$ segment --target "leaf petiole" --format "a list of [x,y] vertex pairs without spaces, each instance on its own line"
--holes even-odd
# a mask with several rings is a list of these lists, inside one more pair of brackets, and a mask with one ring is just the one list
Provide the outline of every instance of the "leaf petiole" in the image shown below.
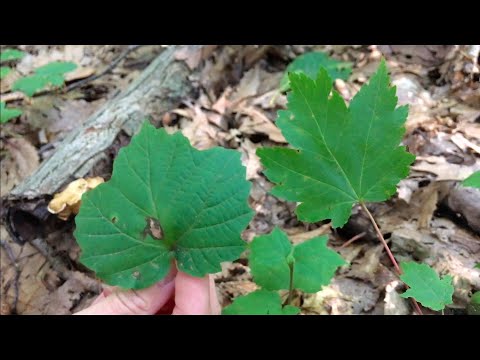
[[[361,202],[359,203],[362,208],[367,214],[370,220],[375,229],[377,236],[382,243],[391,261],[392,262],[397,273],[401,276],[402,272],[390,249],[379,228],[373,216],[366,206],[365,203]],[[411,298],[414,306],[418,314],[423,315],[423,313],[417,302],[414,298]]]

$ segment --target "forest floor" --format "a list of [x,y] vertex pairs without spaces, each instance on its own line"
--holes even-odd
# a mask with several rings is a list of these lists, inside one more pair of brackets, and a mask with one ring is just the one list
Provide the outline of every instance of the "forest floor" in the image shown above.
[[[269,194],[272,185],[263,174],[256,149],[263,146],[286,146],[286,141],[275,123],[277,110],[286,108],[286,96],[277,91],[287,65],[298,55],[310,51],[324,51],[335,59],[353,62],[353,71],[348,81],[336,80],[335,86],[347,103],[378,68],[382,55],[386,58],[392,81],[396,85],[399,102],[410,106],[404,143],[417,158],[407,179],[400,182],[396,196],[386,202],[368,205],[398,260],[420,260],[432,266],[441,274],[451,274],[455,282],[454,304],[447,307],[445,314],[464,314],[471,292],[480,290],[480,270],[473,268],[480,260],[480,190],[459,188],[458,183],[480,167],[480,67],[479,47],[447,46],[343,46],[211,46],[202,55],[178,52],[177,61],[185,61],[193,71],[194,95],[181,101],[181,105],[151,118],[153,125],[165,127],[169,132],[181,131],[198,150],[219,146],[240,150],[252,187],[249,203],[256,214],[243,234],[245,241],[251,241],[255,235],[269,233],[276,225],[286,231],[295,244],[321,234],[329,234],[329,245],[351,263],[341,268],[329,286],[314,294],[295,293],[293,305],[299,306],[304,314],[409,314],[413,312],[408,301],[399,296],[403,288],[368,219],[360,208],[354,208],[352,217],[343,229],[332,229],[327,221],[309,224],[297,220],[294,212],[296,204],[279,199]],[[2,125],[0,148],[0,194],[2,200],[0,231],[1,247],[1,314],[70,314],[87,307],[101,291],[103,285],[78,261],[80,250],[73,236],[75,224],[73,215],[65,221],[45,210],[54,193],[37,202],[34,212],[5,200],[13,188],[36,171],[39,165],[53,154],[67,134],[128,86],[165,47],[161,46],[142,46],[132,51],[110,72],[73,90],[51,92],[28,99],[10,90],[15,78],[53,60],[72,61],[80,67],[69,75],[67,85],[99,73],[126,50],[126,46],[98,45],[39,46],[19,45],[28,55],[17,63],[15,71],[2,80],[0,88],[2,100],[24,111],[21,117]],[[223,306],[230,304],[233,298],[255,290],[247,260],[243,259],[222,265],[222,272],[215,275],[218,295]],[[110,179],[112,162],[120,147],[128,144],[130,138],[122,132],[106,154],[109,161],[93,168],[88,175]]]

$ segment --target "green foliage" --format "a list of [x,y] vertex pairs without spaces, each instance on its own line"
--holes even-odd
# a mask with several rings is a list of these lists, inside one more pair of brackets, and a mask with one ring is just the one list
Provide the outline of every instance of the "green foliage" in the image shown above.
[[55,61],[47,64],[36,69],[35,74],[48,76],[53,75],[62,75],[68,72],[70,72],[76,69],[77,67],[78,66],[74,63],[70,62]]
[[31,97],[37,92],[48,86],[61,87],[64,83],[64,74],[77,68],[76,64],[69,62],[64,62],[56,61],[36,69],[34,74],[26,77],[21,78],[14,83],[11,90],[17,90],[22,92]]
[[0,79],[2,79],[8,75],[12,70],[11,68],[2,66],[0,68]]
[[475,266],[475,267],[480,269],[480,263]]
[[288,66],[280,84],[280,91],[283,92],[290,89],[290,83],[288,74],[294,72],[301,71],[314,80],[317,75],[320,68],[324,68],[327,72],[330,78],[347,80],[351,72],[352,63],[338,61],[331,58],[326,54],[321,52],[310,52],[299,56]]
[[463,186],[470,187],[480,188],[480,171],[477,171],[471,175],[466,179],[462,182]]
[[5,102],[0,102],[0,123],[5,123],[12,119],[17,117],[21,115],[22,111],[18,109],[14,108],[6,108],[6,106]]
[[352,205],[357,202],[385,201],[396,192],[396,184],[408,175],[409,167],[415,157],[399,145],[404,133],[404,124],[409,110],[405,106],[396,108],[397,100],[395,88],[391,86],[385,62],[383,60],[377,72],[371,79],[368,85],[363,86],[347,108],[344,101],[335,90],[331,97],[332,81],[325,69],[321,69],[315,81],[301,73],[290,74],[292,91],[288,94],[288,109],[279,113],[277,124],[285,137],[294,149],[276,147],[259,149],[257,153],[266,169],[265,173],[269,179],[278,185],[273,189],[272,194],[291,201],[302,202],[297,208],[296,213],[301,220],[311,222],[332,218],[333,227],[339,227],[345,224],[350,216]]
[[400,295],[405,298],[412,297],[425,306],[437,311],[444,309],[445,306],[453,303],[452,298],[454,290],[452,283],[452,277],[447,275],[440,279],[439,275],[430,267],[425,264],[418,264],[414,262],[402,262],[401,266],[403,273],[400,277],[402,281],[410,287],[406,292]]
[[176,259],[178,269],[196,277],[221,271],[220,262],[236,260],[245,248],[245,243],[240,237],[241,231],[246,227],[253,215],[247,204],[251,184],[245,180],[246,170],[241,164],[239,152],[220,148],[199,151],[193,148],[181,133],[170,135],[163,129],[156,129],[146,121],[139,133],[132,138],[130,145],[121,149],[115,161],[111,180],[97,187],[83,196],[81,209],[76,218],[77,227],[75,235],[82,250],[81,261],[96,272],[98,276],[109,284],[129,288],[144,288],[160,280],[168,273],[172,259]]
[[4,62],[9,61],[16,60],[20,59],[24,57],[26,53],[23,52],[15,49],[9,48],[5,49],[0,52],[0,62]]
[[248,294],[248,295],[236,298],[232,304],[223,309],[223,314],[226,315],[294,315],[298,314],[300,310],[296,307],[288,305],[282,307],[280,295],[276,292],[272,292],[265,290],[259,290]]
[[329,284],[338,267],[347,263],[337,253],[326,246],[328,236],[315,237],[296,246],[292,246],[285,233],[276,227],[270,234],[256,237],[251,244],[251,252],[249,256],[249,263],[255,282],[267,290],[276,290],[289,289],[290,281],[290,269],[293,268],[293,287],[308,292],[318,292],[322,286]]

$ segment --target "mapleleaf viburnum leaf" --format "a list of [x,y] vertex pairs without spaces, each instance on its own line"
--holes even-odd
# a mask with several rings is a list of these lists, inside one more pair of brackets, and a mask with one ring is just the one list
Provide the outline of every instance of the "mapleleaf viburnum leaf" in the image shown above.
[[405,293],[400,295],[405,298],[413,297],[424,306],[436,311],[442,310],[447,305],[452,303],[452,297],[454,290],[452,283],[452,277],[447,275],[440,279],[439,275],[430,267],[426,264],[418,264],[414,262],[402,262],[401,267],[403,273],[400,277],[402,281],[410,287]]
[[290,201],[301,202],[296,211],[300,220],[314,222],[331,218],[334,227],[339,227],[345,224],[350,216],[352,205],[358,202],[384,201],[396,193],[396,184],[408,174],[410,165],[416,158],[399,145],[405,132],[404,125],[408,111],[406,106],[396,108],[397,102],[395,87],[391,87],[385,62],[382,61],[377,71],[366,85],[361,88],[347,108],[343,99],[332,87],[332,81],[325,69],[321,69],[315,81],[302,73],[293,73],[289,75],[292,89],[288,96],[288,110],[280,111],[276,124],[281,130],[284,136],[294,149],[277,147],[257,149],[257,152],[265,169],[266,176],[277,185],[272,189],[272,194]]
[[283,92],[290,89],[290,83],[288,74],[297,71],[301,71],[314,80],[317,75],[320,67],[324,68],[332,79],[337,79],[347,80],[351,72],[352,63],[338,61],[329,57],[328,55],[322,52],[310,52],[299,56],[292,61],[288,66],[282,79],[280,85],[280,91]]
[[38,91],[43,89],[47,86],[52,85],[50,86],[58,87],[64,84],[64,74],[74,70],[77,68],[77,64],[70,62],[56,61],[35,69],[35,73],[32,75],[20,78],[12,85],[12,90],[18,90],[31,97]]
[[323,285],[327,285],[330,281],[338,267],[346,264],[339,254],[327,247],[328,236],[315,237],[296,246],[292,246],[287,236],[283,231],[276,227],[270,234],[256,237],[250,245],[249,263],[255,282],[263,288],[269,290],[276,290],[289,289],[290,281],[290,267],[293,267],[293,287],[311,293],[319,291]]
[[258,290],[247,295],[236,298],[232,304],[223,309],[223,315],[295,315],[301,311],[296,307],[288,305],[282,307],[280,295],[276,292],[272,292],[265,290]]
[[462,184],[463,186],[468,187],[480,188],[480,171],[477,171],[464,180]]
[[23,112],[19,109],[13,108],[6,108],[6,106],[5,102],[0,102],[0,123],[5,123],[12,119],[17,117],[21,115],[22,113]]
[[242,230],[246,227],[253,215],[247,201],[251,185],[245,178],[246,170],[241,164],[239,152],[218,147],[203,151],[195,150],[181,133],[170,135],[163,129],[156,129],[146,121],[140,132],[132,138],[131,143],[120,151],[114,163],[112,179],[83,195],[80,211],[76,218],[75,236],[82,250],[81,262],[96,272],[97,276],[109,284],[129,288],[145,288],[162,279],[169,271],[172,259],[176,259],[178,269],[193,276],[199,276],[220,271],[220,262],[236,260],[245,248],[245,243],[240,236]]

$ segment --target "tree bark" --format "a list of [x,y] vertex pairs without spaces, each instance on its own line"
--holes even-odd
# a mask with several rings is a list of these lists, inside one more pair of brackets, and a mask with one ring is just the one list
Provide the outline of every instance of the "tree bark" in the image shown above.
[[175,53],[179,46],[171,46],[162,52],[129,87],[102,107],[81,126],[71,131],[58,147],[52,156],[44,161],[36,171],[11,191],[8,198],[12,200],[19,199],[31,199],[56,192],[69,180],[85,176],[102,157],[105,149],[109,148],[121,130],[125,131],[130,136],[136,133],[143,121],[151,114],[161,114],[177,106],[191,91],[192,87],[188,78],[191,72],[184,62],[175,60]]

